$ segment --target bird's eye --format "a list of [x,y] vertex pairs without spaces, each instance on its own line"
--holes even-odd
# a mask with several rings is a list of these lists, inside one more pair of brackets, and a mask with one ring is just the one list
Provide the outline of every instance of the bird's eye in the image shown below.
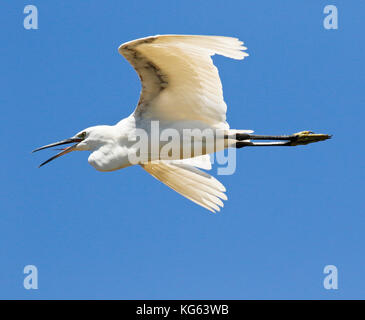
[[78,137],[84,139],[86,136],[86,132],[83,132],[79,134]]

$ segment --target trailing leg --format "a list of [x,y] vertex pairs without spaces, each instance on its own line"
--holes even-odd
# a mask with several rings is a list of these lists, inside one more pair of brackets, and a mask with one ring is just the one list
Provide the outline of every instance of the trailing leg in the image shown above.
[[[316,134],[310,131],[303,131],[290,135],[283,135],[279,136],[267,135],[255,135],[247,133],[236,133],[235,138],[237,141],[235,145],[236,148],[240,148],[248,146],[290,146],[305,145],[311,143],[322,141],[326,140],[331,138],[331,135],[323,134]],[[250,140],[273,140],[266,142],[253,142]]]

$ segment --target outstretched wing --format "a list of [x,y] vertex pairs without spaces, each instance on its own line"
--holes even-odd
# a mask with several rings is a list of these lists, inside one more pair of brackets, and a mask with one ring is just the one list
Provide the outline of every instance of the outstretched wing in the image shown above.
[[217,179],[189,164],[181,163],[174,161],[169,161],[161,160],[146,163],[141,165],[147,172],[174,190],[195,203],[213,212],[220,211],[220,207],[224,207],[222,200],[228,200],[225,193],[226,189]]
[[135,112],[136,116],[163,120],[198,120],[217,128],[228,128],[226,121],[226,105],[223,98],[222,86],[217,69],[214,65],[211,56],[217,54],[236,59],[242,59],[249,54],[242,51],[246,49],[239,40],[235,38],[216,36],[168,35],[157,35],[128,42],[121,45],[119,51],[132,65],[137,72],[142,83],[142,92]]

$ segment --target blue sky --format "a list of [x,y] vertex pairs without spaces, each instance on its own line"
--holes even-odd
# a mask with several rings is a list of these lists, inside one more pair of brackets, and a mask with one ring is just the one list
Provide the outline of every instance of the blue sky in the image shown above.
[[[0,245],[0,298],[31,299],[335,299],[364,298],[365,276],[364,237],[364,177],[363,120],[365,116],[363,19],[365,8],[364,1],[195,1],[71,1],[3,1],[1,5],[0,34],[1,44],[0,102],[2,111],[0,130],[3,148],[1,160]],[[334,134],[331,141],[295,148],[243,148],[237,154],[237,168],[234,175],[218,177],[228,189],[228,199],[221,213],[214,215],[180,196],[137,167],[109,173],[99,173],[87,163],[88,152],[70,154],[42,168],[36,167],[53,152],[29,153],[36,147],[71,136],[83,128],[99,124],[113,124],[131,113],[138,99],[140,88],[139,80],[133,69],[116,51],[121,43],[144,36],[167,33],[238,36],[247,45],[250,56],[242,62],[219,57],[213,58],[219,68],[228,109],[227,117],[232,128],[253,129],[258,134],[288,134],[304,130]],[[23,9],[26,4],[35,4],[39,12],[39,30],[23,29]],[[39,290],[25,290],[23,268],[30,264],[38,266]],[[338,269],[338,290],[326,290],[323,286],[323,267],[334,264]],[[323,9],[329,3],[338,7],[338,30],[325,30]]]

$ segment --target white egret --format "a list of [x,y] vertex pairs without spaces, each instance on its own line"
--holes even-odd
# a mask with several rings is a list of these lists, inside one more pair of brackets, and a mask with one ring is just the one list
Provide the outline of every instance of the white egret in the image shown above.
[[[249,130],[231,130],[226,120],[226,105],[224,101],[220,77],[211,57],[216,54],[239,60],[248,56],[242,42],[235,38],[215,36],[177,35],[159,35],[139,39],[122,44],[119,48],[119,53],[127,59],[137,72],[142,83],[142,89],[138,105],[131,115],[112,126],[105,125],[90,127],[81,131],[71,138],[44,146],[33,151],[37,151],[64,144],[75,143],[41,164],[40,167],[48,162],[72,151],[83,150],[92,151],[87,161],[98,171],[111,171],[138,164],[153,176],[185,197],[211,211],[219,211],[223,204],[221,200],[226,200],[225,187],[216,179],[198,168],[209,170],[211,166],[208,154],[227,148],[239,148],[247,146],[297,146],[328,139],[329,135],[321,134],[305,131],[296,134],[283,136],[266,136],[254,135]],[[160,150],[167,143],[158,142],[157,152],[151,145],[151,139],[144,143],[148,145],[143,160],[135,162],[131,161],[131,155],[137,153],[136,143],[139,130],[143,130],[151,138],[153,121],[158,121],[160,134],[164,129],[173,129],[183,136],[183,129],[210,129],[223,132],[214,145],[210,150],[204,141],[200,141],[203,145],[202,153],[186,155],[181,152],[174,158],[161,155]],[[188,142],[183,138],[173,142],[181,144],[176,148],[181,151]],[[251,140],[274,140],[265,142],[255,142]],[[218,148],[219,142],[224,142]]]

